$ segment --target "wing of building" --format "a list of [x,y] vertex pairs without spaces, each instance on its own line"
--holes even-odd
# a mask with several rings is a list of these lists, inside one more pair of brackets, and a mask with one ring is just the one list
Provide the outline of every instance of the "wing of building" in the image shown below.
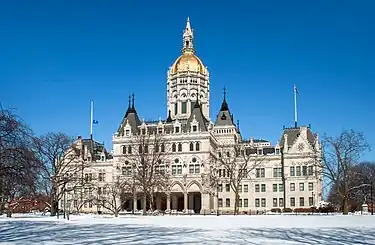
[[[222,212],[234,212],[235,194],[230,183],[229,170],[217,162],[224,156],[236,158],[238,155],[231,155],[234,151],[225,149],[241,148],[241,152],[250,159],[247,167],[252,169],[241,180],[239,188],[239,212],[256,213],[278,208],[308,208],[320,202],[322,198],[322,179],[317,170],[320,157],[320,143],[317,135],[313,133],[310,127],[304,126],[285,128],[279,141],[274,145],[269,141],[262,139],[244,139],[241,135],[239,127],[234,123],[225,90],[221,107],[213,121],[210,117],[210,75],[208,69],[196,54],[193,30],[188,19],[183,33],[181,54],[168,70],[166,83],[167,105],[165,118],[154,121],[141,121],[135,106],[135,98],[129,99],[129,106],[113,138],[113,150],[110,155],[103,149],[92,156],[90,143],[87,147],[85,161],[92,161],[91,167],[84,170],[86,174],[96,180],[102,188],[117,178],[130,177],[135,166],[128,161],[142,150],[134,139],[142,135],[150,135],[154,138],[161,137],[164,143],[152,146],[155,151],[163,152],[165,156],[158,167],[171,175],[163,189],[154,189],[150,195],[152,200],[146,199],[152,209],[200,213],[207,213],[218,210]],[[122,205],[122,210],[142,209],[144,201],[142,188],[138,188]],[[88,212],[104,211],[101,205],[92,203],[88,197],[82,209]],[[80,202],[72,196],[70,201],[76,205]],[[255,167],[255,158],[258,162]]]

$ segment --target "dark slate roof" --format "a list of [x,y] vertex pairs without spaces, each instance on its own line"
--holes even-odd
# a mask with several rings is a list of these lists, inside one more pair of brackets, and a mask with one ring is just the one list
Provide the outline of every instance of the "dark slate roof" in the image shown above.
[[130,102],[129,101],[129,106],[125,115],[118,130],[118,133],[121,135],[125,134],[124,133],[124,128],[127,122],[129,123],[132,129],[133,133],[138,131],[138,126],[142,125],[141,124],[141,122],[138,116],[134,105],[134,100],[132,106],[130,106]]
[[[253,139],[253,142],[256,143],[270,143],[270,142],[269,140],[261,139]],[[251,141],[251,139],[245,139],[241,142],[246,143],[250,143]]]
[[276,153],[275,152],[275,148],[273,147],[259,147],[261,148],[253,147],[249,147],[245,149],[245,151],[246,155],[255,154],[259,153],[258,152],[258,149],[262,149],[262,151],[263,155],[272,154]]
[[235,126],[234,122],[233,121],[233,117],[230,113],[230,111],[225,97],[225,95],[222,103],[221,108],[217,117],[215,124],[215,126]]
[[195,116],[195,118],[199,124],[199,130],[202,131],[207,131],[207,125],[209,122],[204,116],[202,110],[202,108],[198,101],[196,101],[192,112],[188,120],[187,121],[185,128],[185,131],[189,131],[191,127],[191,124]]
[[171,110],[168,111],[168,116],[166,120],[166,123],[171,123],[172,121],[171,114]]
[[[301,132],[301,127],[294,127],[290,128],[287,128],[285,129],[283,134],[282,135],[279,144],[282,148],[284,145],[285,140],[284,139],[284,135],[287,134],[288,138],[288,147],[291,147],[299,136]],[[313,146],[314,146],[315,138],[310,128],[308,126],[307,131],[307,138],[309,143]]]
[[113,156],[109,153],[107,151],[104,146],[104,143],[101,143],[94,140],[88,139],[82,139],[82,143],[87,150],[94,156],[93,160],[100,160],[100,156],[104,149],[104,152],[106,156],[107,159],[111,159],[112,157]]
[[275,148],[273,147],[267,147],[263,148],[263,153],[264,155],[271,154],[275,153]]
[[268,140],[260,139],[253,139],[253,142],[256,143],[268,143],[269,141]]

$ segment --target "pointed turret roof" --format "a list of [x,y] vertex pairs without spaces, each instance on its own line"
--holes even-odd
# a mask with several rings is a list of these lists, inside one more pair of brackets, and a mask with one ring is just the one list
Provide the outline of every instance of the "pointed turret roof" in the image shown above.
[[194,119],[198,122],[200,131],[207,131],[207,123],[209,122],[205,117],[203,114],[201,105],[198,100],[199,98],[198,94],[197,93],[196,98],[197,98],[190,116],[188,120],[187,121],[186,128],[189,129],[191,125],[191,124],[194,120]]
[[172,121],[171,114],[171,110],[168,111],[168,116],[166,120],[167,123],[171,123]]
[[229,107],[227,102],[226,99],[226,88],[224,88],[224,96],[222,104],[218,115],[215,123],[215,126],[235,126],[232,115],[230,113]]
[[140,126],[141,124],[141,122],[137,114],[135,107],[135,102],[134,104],[135,99],[134,92],[132,95],[132,104],[130,104],[130,95],[129,98],[129,106],[124,117],[118,130],[118,132],[120,135],[124,133],[124,127],[125,127],[127,123],[131,126],[133,134],[135,132],[137,132],[139,124]]

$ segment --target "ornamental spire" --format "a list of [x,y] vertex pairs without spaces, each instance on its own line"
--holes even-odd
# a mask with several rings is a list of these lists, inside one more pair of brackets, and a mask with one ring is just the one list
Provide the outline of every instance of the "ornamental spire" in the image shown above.
[[187,18],[186,27],[183,34],[183,47],[182,52],[183,54],[188,53],[194,53],[193,38],[193,31],[190,24],[190,20],[189,17]]

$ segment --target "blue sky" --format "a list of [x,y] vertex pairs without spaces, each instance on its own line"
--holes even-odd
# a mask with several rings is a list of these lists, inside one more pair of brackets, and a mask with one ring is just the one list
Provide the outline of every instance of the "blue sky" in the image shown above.
[[[211,77],[211,118],[215,118],[221,104],[223,87],[227,86],[229,106],[240,126],[243,136],[270,139],[274,144],[280,138],[283,126],[293,126],[293,85],[295,82],[300,92],[298,100],[300,124],[312,124],[312,129],[320,134],[338,135],[344,128],[364,132],[369,143],[375,147],[374,112],[374,99],[375,35],[373,29],[375,22],[375,1],[248,1],[174,1],[3,1],[0,5],[0,100],[3,106],[13,108],[39,134],[51,131],[61,131],[73,136],[81,135],[88,138],[90,119],[90,100],[95,100],[95,118],[100,123],[94,126],[94,137],[111,148],[111,137],[118,127],[128,105],[128,94],[136,93],[136,108],[141,118],[150,119],[165,118],[167,114],[166,103],[166,76],[168,68],[181,53],[182,33],[188,15],[195,33],[195,45],[197,54],[208,67]],[[375,160],[375,152],[366,153],[363,159]]]

